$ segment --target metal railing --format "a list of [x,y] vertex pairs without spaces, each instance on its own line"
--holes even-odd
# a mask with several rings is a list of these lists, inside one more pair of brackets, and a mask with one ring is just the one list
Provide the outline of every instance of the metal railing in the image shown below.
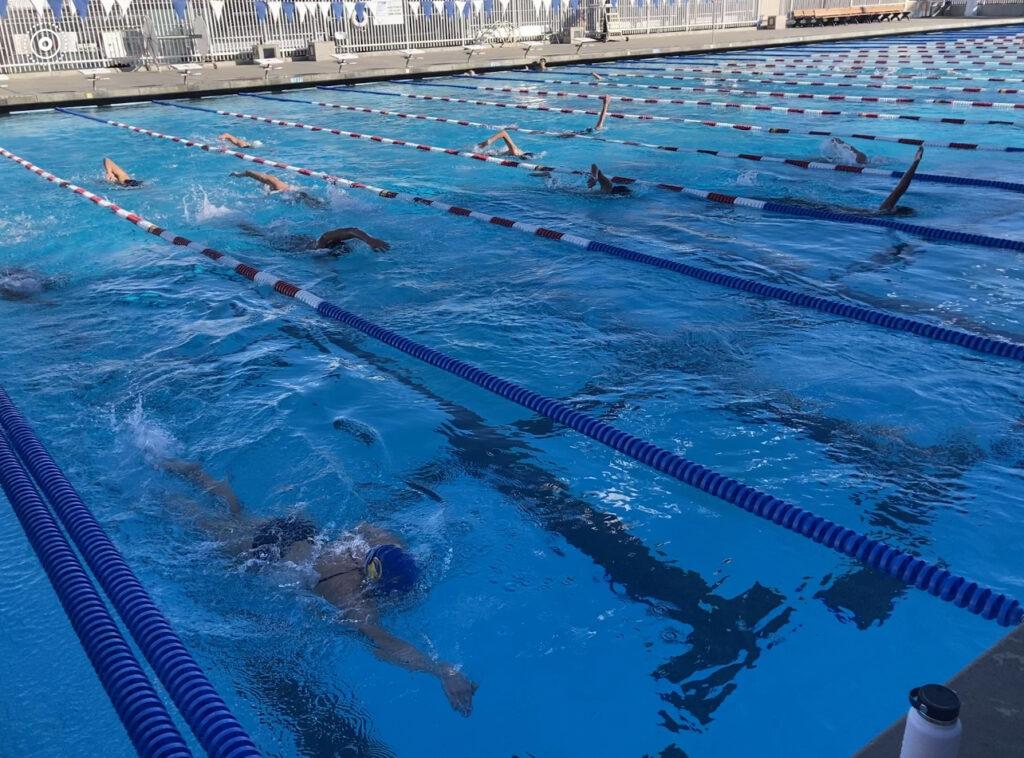
[[572,28],[589,37],[603,33],[606,10],[618,14],[617,28],[620,34],[642,34],[755,25],[759,0],[617,0],[607,3],[601,0],[313,0],[63,0],[56,15],[51,8],[61,0],[8,0],[6,14],[0,17],[0,72],[51,71],[113,66],[140,67],[179,62],[249,58],[255,45],[275,44],[282,55],[302,54],[312,42],[332,41],[337,52],[350,52],[459,46],[475,42],[501,44],[567,35]]

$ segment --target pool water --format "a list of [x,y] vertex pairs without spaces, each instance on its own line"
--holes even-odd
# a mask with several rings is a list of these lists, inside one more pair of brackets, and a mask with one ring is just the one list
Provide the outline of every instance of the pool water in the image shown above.
[[[239,279],[4,161],[0,189],[0,266],[35,271],[39,290],[0,303],[5,339],[2,381],[254,739],[268,755],[625,756],[847,756],[902,713],[910,686],[945,680],[1001,636],[1001,628],[677,483],[588,440]],[[0,145],[159,224],[307,287],[344,307],[783,498],[1010,594],[1024,596],[1024,576],[1013,558],[1024,535],[1024,427],[1017,363],[747,295],[521,233],[293,175],[280,176],[324,203],[316,208],[228,174],[247,167],[236,160],[49,111],[2,119]],[[207,143],[226,130],[262,144],[251,153],[728,272],[1021,341],[1024,261],[1013,252],[930,241],[891,230],[794,218],[638,187],[630,198],[596,196],[579,176],[545,178],[476,161],[151,104],[82,111]],[[308,588],[303,567],[254,569],[230,557],[203,525],[223,515],[224,504],[155,465],[168,455],[194,460],[233,485],[252,520],[302,513],[330,538],[365,520],[403,535],[425,570],[422,590],[382,609],[385,626],[434,657],[457,665],[480,686],[469,719],[452,711],[435,679],[383,663]],[[0,697],[0,755],[128,755],[133,752],[10,509],[0,507],[3,693]],[[537,161],[754,197],[869,208],[880,204],[896,180],[512,133]],[[543,98],[441,88],[503,83],[453,78],[335,90],[293,90],[281,96],[546,129],[584,129],[590,117],[409,100],[360,90],[544,103]],[[1019,126],[962,126],[621,103],[612,110],[1010,146],[1024,144]],[[238,95],[192,103],[471,151],[488,131]],[[917,224],[1024,239],[1020,194],[917,181],[903,199]],[[607,137],[813,160],[827,150],[824,137],[769,135],[664,122],[612,120]],[[1024,154],[926,149],[921,171],[1024,182]],[[355,243],[342,255],[314,253],[305,244],[327,229],[354,225],[391,243],[385,254]],[[807,107],[1012,119],[1014,111],[806,101]],[[850,140],[880,167],[903,170],[914,154],[908,145]],[[1024,26],[812,47],[826,53],[917,40],[1020,33]],[[111,189],[101,181],[104,155],[146,182],[140,190]],[[718,57],[805,56],[802,48]],[[618,67],[683,65],[683,59],[655,59]],[[783,104],[782,100],[721,95],[708,99]],[[855,94],[946,96],[842,89]]]

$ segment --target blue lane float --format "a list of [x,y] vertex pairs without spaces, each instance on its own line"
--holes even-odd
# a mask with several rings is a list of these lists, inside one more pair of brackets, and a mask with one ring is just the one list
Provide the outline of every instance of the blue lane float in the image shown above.
[[1024,608],[1016,599],[967,579],[948,570],[761,491],[572,408],[563,403],[412,340],[322,298],[311,291],[158,226],[140,216],[0,148],[0,153],[33,173],[104,208],[137,227],[178,247],[187,247],[239,275],[307,305],[323,317],[341,323],[426,364],[449,373],[509,401],[567,427],[680,482],[831,549],[963,609],[1004,626],[1019,625],[1024,619]]
[[147,758],[186,758],[192,754],[155,689],[126,641],[99,594],[12,448],[5,433],[0,432],[0,484],[18,519],[96,673],[138,754]]
[[[556,230],[448,204],[441,201],[370,185],[312,169],[291,165],[224,147],[211,145],[58,107],[56,110],[88,120],[202,150],[208,153],[219,154],[325,181],[330,184],[372,192],[382,199],[397,200],[436,209],[460,218],[470,218],[504,228],[512,229],[545,239],[556,241],[589,251],[606,253],[626,260],[670,271],[703,282],[786,302],[792,305],[960,346],[975,351],[1024,362],[1024,344],[941,326],[875,309],[825,297],[813,296],[783,287],[720,272]],[[23,160],[0,147],[0,155],[23,165]]]
[[0,387],[0,428],[8,435],[15,450],[53,507],[58,517],[91,570],[202,747],[213,758],[254,758],[260,754],[252,740],[235,718],[93,515],[45,448],[4,389]]

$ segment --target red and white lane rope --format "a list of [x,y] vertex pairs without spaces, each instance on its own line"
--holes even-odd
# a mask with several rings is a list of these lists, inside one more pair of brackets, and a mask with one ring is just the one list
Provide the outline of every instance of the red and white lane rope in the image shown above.
[[203,255],[222,267],[229,269],[254,282],[265,285],[284,295],[297,299],[316,310],[323,301],[320,297],[285,280],[267,271],[260,271],[230,256],[182,237],[152,223],[141,216],[95,194],[84,188],[57,176],[0,147],[0,155],[13,161],[46,180],[84,197],[99,206],[108,210],[146,232],[159,237],[177,246],[185,247]]
[[[863,72],[867,71],[876,72],[880,69],[892,69],[930,73],[964,75],[971,71],[979,75],[989,74],[993,71],[1008,70],[1019,73],[1015,68],[1003,66],[995,66],[988,68],[975,69],[955,68],[947,66],[919,66],[904,64],[893,64],[889,65],[880,64],[876,65],[830,65],[828,70],[840,72]],[[717,59],[702,65],[706,66],[716,66],[726,68],[769,68],[794,69],[815,72],[820,70],[821,66],[816,64],[796,63],[747,62],[740,60]],[[666,71],[687,71],[684,67],[671,66],[660,69]]]
[[[622,95],[600,95],[591,93],[555,91],[531,87],[495,87],[484,85],[477,85],[469,88],[481,91],[549,97],[601,100],[606,97],[613,101],[646,105],[674,105],[781,113],[788,115],[825,117],[850,117],[880,120],[902,120],[960,125],[998,125],[1021,126],[1021,122],[1007,121],[972,121],[964,119],[894,113],[829,110],[718,101],[635,97]],[[930,98],[919,101],[920,104],[932,104],[968,107],[1024,110],[1024,103],[991,102]],[[431,86],[447,86],[437,84]]]
[[[928,238],[1024,252],[1024,241],[1008,239],[906,223],[895,219],[874,217],[749,198],[677,185],[661,184],[659,188],[683,194],[713,203],[746,207],[761,211],[826,221],[891,229]],[[270,166],[347,187],[366,190],[386,199],[397,199],[414,204],[425,205],[450,213],[476,218],[492,224],[497,217],[463,209],[452,210],[453,206],[436,201],[372,186],[320,171],[274,161],[235,150],[210,145],[116,121],[104,119],[63,108],[56,108],[59,112],[210,152],[228,155],[258,164]],[[590,248],[592,241],[578,238],[570,243]],[[538,226],[522,225],[525,229],[535,234]],[[575,236],[557,232],[561,240]]]
[[[993,88],[936,85],[888,84],[873,82],[853,82],[845,81],[837,82],[809,79],[758,78],[752,74],[741,77],[713,77],[713,81],[740,84],[747,82],[760,84],[823,87],[909,91],[940,91],[974,93],[994,92],[1000,94],[1024,94],[1024,90],[1009,88],[991,89]],[[688,81],[707,78],[695,76],[665,76],[624,73],[606,73],[601,75],[603,80],[623,78],[636,79],[645,79],[662,78],[671,80]],[[633,86],[650,89],[672,89],[672,87],[649,85],[626,85],[608,82],[607,86]],[[541,80],[546,83],[580,84],[580,80]],[[590,76],[577,72],[571,72],[577,76]],[[602,83],[586,82],[590,86]],[[885,79],[884,75],[870,78]],[[854,78],[847,75],[839,75],[845,78]],[[728,90],[705,90],[723,92]]]
[[[614,113],[609,112],[606,117],[615,119],[648,120],[690,124],[713,128],[723,128],[763,134],[809,136],[834,136],[851,139],[960,150],[1024,153],[1024,146],[1000,146],[961,142],[938,142],[909,137],[875,135],[856,133],[843,133],[826,130],[803,130],[784,127],[774,127],[655,115]],[[360,88],[359,94],[381,95],[429,101],[465,104],[514,110],[538,111],[551,113],[599,116],[600,112],[592,110],[553,107],[544,105],[507,102],[506,103],[435,95],[421,95],[410,93],[379,92]],[[322,88],[335,91],[330,87]]]
[[[615,88],[702,93],[732,94],[748,97],[761,97],[787,99],[804,99],[832,101],[901,104],[939,104],[946,105],[952,102],[965,103],[975,101],[955,101],[898,96],[850,95],[843,93],[818,93],[760,90],[719,87],[647,84],[643,83],[626,83],[599,81],[582,81],[571,79],[535,79],[530,76],[530,81],[537,81],[544,84],[572,85],[602,88]],[[492,80],[515,81],[522,84],[522,80],[505,77],[477,77]],[[1006,103],[997,104],[986,103],[990,107],[1008,107],[1016,104]],[[909,86],[889,85],[893,89],[909,89]],[[809,83],[818,86],[828,86],[826,82]],[[972,91],[965,88],[953,88],[957,91]],[[791,82],[795,84],[809,84],[806,82]]]
[[[677,67],[670,69],[679,72],[687,72],[692,75],[679,75],[659,73],[662,69],[643,68],[647,73],[635,73],[642,67],[631,67],[631,71],[603,66],[597,69],[605,77],[617,77],[690,81],[696,79],[723,78],[722,76],[751,78],[755,77],[810,76],[820,79],[832,79],[874,81],[900,80],[905,81],[949,81],[1011,83],[1024,83],[1024,77],[988,77],[950,76],[897,73],[846,73],[835,71],[824,72],[814,68],[803,71],[768,66],[760,68],[725,68],[713,65],[705,66]],[[804,68],[794,66],[793,69]]]
[[[299,100],[270,95],[250,94],[250,97],[271,101],[312,105],[345,111],[443,123],[463,127],[483,129],[493,131],[504,128],[506,131],[561,139],[570,138],[676,153],[701,155],[726,159],[739,159],[757,162],[773,163],[801,169],[820,170],[849,174],[897,178],[901,176],[903,172],[857,165],[827,163],[800,159],[688,147],[656,144],[571,132],[534,129],[514,125],[502,126],[465,120],[369,108],[351,105],[310,100]],[[1024,184],[968,177],[919,172],[914,176],[917,181],[985,187],[1024,193]]]
[[[856,63],[877,63],[884,65],[919,62],[930,63],[939,63],[967,68],[988,65],[991,60],[1000,65],[1020,65],[1024,60],[1024,55],[1017,52],[1009,53],[988,52],[974,53],[943,53],[901,54],[878,53],[860,51],[856,52],[817,53],[794,55],[762,55],[759,59],[769,61],[777,61],[798,59],[810,63],[820,64],[839,63],[843,64]],[[749,60],[749,56],[723,55],[715,55],[715,59],[728,60]]]

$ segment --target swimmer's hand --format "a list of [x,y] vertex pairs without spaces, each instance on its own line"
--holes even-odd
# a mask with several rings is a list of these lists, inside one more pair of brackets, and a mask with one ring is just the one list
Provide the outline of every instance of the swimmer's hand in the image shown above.
[[384,252],[390,250],[390,244],[385,241],[378,238],[367,236],[366,243],[373,251],[380,252]]
[[453,709],[462,715],[468,717],[472,710],[472,699],[479,686],[450,666],[443,666],[437,674],[449,702]]

